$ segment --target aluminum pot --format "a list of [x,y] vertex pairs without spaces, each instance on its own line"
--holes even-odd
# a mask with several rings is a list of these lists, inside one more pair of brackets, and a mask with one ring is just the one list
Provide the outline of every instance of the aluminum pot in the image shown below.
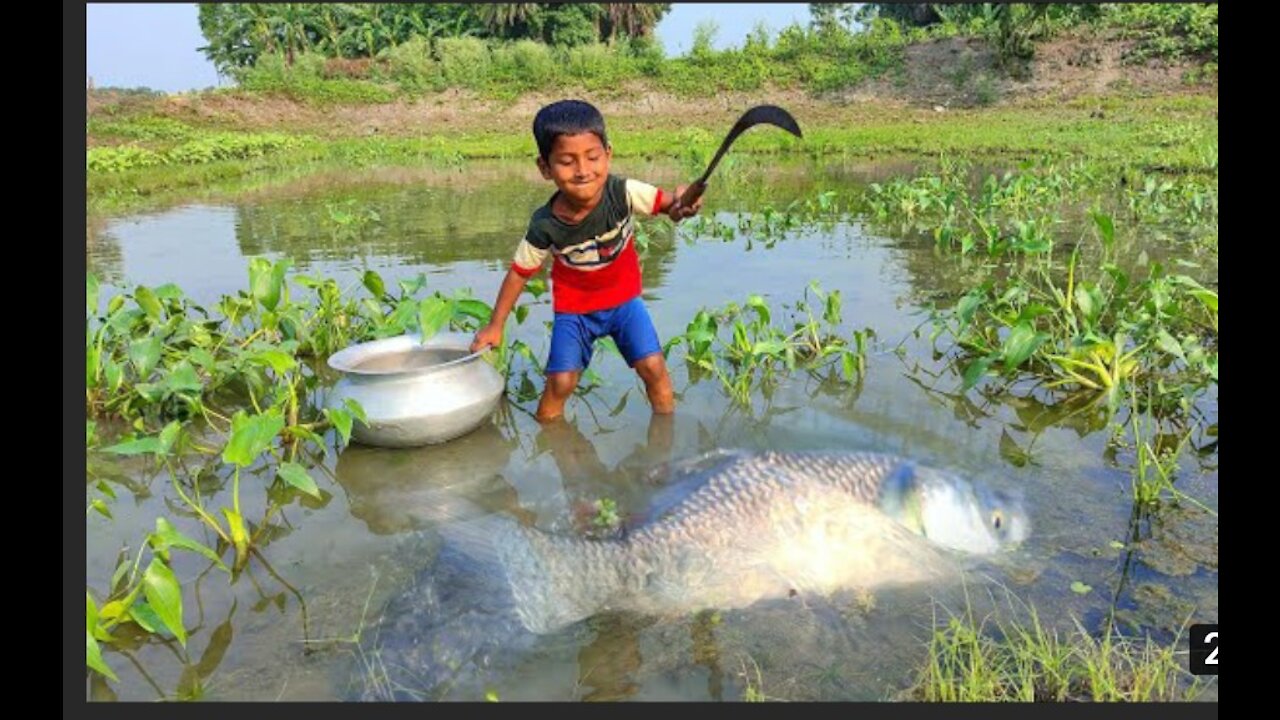
[[478,353],[470,353],[472,335],[445,332],[434,335],[424,344],[416,333],[353,345],[330,356],[328,365],[343,374],[330,393],[327,405],[332,408],[342,407],[344,399],[351,398],[360,403],[366,413],[368,425],[356,419],[352,431],[353,438],[363,444],[385,447],[413,447],[445,442],[470,432],[486,421],[494,411],[505,389],[504,378]]

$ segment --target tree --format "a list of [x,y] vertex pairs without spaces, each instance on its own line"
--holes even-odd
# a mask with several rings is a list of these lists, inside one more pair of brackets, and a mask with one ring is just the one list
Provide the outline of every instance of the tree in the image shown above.
[[603,5],[604,11],[601,17],[600,30],[600,39],[610,41],[615,39],[619,33],[631,37],[647,38],[651,36],[660,19],[672,8],[670,4],[637,3],[629,4],[609,3]]
[[858,17],[855,9],[858,5],[851,3],[809,3],[811,18],[810,26],[821,34],[842,28],[847,31],[851,30]]
[[[922,27],[942,22],[943,18],[933,3],[864,3],[857,13],[857,20],[863,23],[873,17],[881,17],[897,21],[900,25],[907,26]],[[956,9],[967,7],[962,5],[949,6]]]
[[493,3],[479,5],[476,10],[480,19],[493,36],[512,39],[527,38],[531,36],[531,24],[541,12],[541,6],[536,3]]

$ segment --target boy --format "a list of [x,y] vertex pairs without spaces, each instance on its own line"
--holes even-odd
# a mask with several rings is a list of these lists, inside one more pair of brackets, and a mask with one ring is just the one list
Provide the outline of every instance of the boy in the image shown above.
[[537,165],[544,179],[552,180],[558,189],[546,204],[535,211],[498,294],[490,323],[476,333],[471,351],[500,344],[506,319],[528,280],[551,255],[554,265],[551,273],[554,317],[550,354],[546,365],[547,382],[536,415],[543,423],[561,417],[566,402],[591,358],[596,338],[611,335],[624,358],[644,382],[653,412],[666,415],[675,411],[672,385],[654,326],[641,299],[640,267],[634,244],[633,212],[648,217],[664,211],[675,222],[698,213],[702,198],[688,208],[679,205],[684,185],[671,194],[648,184],[609,174],[612,152],[600,112],[585,101],[565,100],[542,107],[534,119],[533,130],[539,153]]

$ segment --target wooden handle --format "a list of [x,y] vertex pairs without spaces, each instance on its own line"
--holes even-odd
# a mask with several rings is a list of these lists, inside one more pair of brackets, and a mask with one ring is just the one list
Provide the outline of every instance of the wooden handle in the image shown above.
[[685,207],[691,206],[702,196],[705,191],[707,186],[705,182],[696,181],[686,188],[683,194],[679,199],[680,206]]

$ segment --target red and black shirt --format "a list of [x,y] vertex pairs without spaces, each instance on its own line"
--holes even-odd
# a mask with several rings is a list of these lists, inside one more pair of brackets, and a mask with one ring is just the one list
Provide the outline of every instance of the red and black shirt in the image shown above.
[[529,278],[540,269],[549,255],[554,256],[551,276],[554,312],[581,314],[616,307],[638,296],[641,291],[641,275],[638,256],[635,249],[633,212],[647,218],[658,213],[663,201],[663,191],[649,184],[609,174],[600,203],[578,224],[569,224],[556,217],[551,209],[555,196],[533,214],[524,238],[517,247],[512,266],[517,273]]

